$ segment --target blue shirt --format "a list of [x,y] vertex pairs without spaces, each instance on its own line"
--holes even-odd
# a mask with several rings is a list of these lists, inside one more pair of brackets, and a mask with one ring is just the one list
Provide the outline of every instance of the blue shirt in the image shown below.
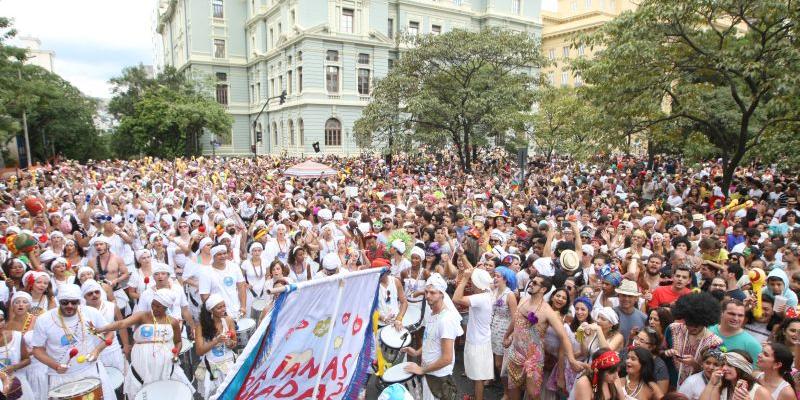
[[708,329],[723,340],[723,345],[729,350],[738,349],[746,352],[751,356],[754,366],[758,356],[762,350],[762,346],[754,337],[744,330],[743,330],[736,334],[731,336],[724,336],[720,334],[718,323]]

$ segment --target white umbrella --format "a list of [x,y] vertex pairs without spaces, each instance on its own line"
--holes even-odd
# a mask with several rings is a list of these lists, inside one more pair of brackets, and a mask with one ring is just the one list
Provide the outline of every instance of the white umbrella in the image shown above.
[[338,172],[334,169],[326,165],[308,160],[290,167],[283,172],[283,175],[290,176],[302,179],[310,179],[324,177],[337,176]]

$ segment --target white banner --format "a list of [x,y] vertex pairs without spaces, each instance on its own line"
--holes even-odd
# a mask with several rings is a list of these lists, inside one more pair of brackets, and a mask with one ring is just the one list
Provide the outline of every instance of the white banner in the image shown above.
[[371,317],[374,308],[381,268],[339,275],[297,284],[292,291],[280,295],[272,312],[269,328],[262,328],[250,342],[237,363],[239,370],[229,375],[215,398],[227,400],[238,399],[355,399],[364,383],[371,363],[372,342]]

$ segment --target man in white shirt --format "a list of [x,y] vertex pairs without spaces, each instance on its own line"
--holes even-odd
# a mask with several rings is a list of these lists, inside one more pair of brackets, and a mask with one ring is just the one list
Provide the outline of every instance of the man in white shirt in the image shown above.
[[199,293],[203,302],[212,294],[219,294],[224,300],[228,311],[235,321],[246,315],[245,305],[246,303],[246,284],[240,268],[235,263],[227,261],[227,247],[223,245],[219,245],[211,248],[211,254],[213,258],[211,268],[205,270],[200,274],[199,285]]
[[[110,385],[104,365],[98,360],[107,343],[91,333],[91,327],[102,327],[108,323],[100,312],[94,308],[80,305],[82,295],[80,287],[73,284],[65,284],[59,289],[58,300],[60,306],[47,311],[36,319],[32,339],[30,344],[33,348],[33,356],[48,367],[48,390],[52,390],[64,384],[88,378],[97,378],[102,382],[103,398],[115,399],[114,388]],[[113,333],[107,333],[104,338],[109,339],[113,338]]]
[[421,355],[422,365],[411,363],[405,367],[406,372],[425,376],[423,387],[424,399],[456,400],[457,390],[452,375],[455,362],[454,348],[455,338],[464,333],[461,327],[461,319],[452,302],[446,293],[447,284],[440,274],[434,273],[426,282],[425,297],[432,313],[426,319],[423,340],[421,349],[403,348],[404,352],[413,357],[417,357]]
[[[464,364],[467,377],[475,382],[475,400],[484,400],[484,387],[485,381],[494,379],[493,354],[491,344],[491,326],[494,298],[494,294],[489,290],[493,280],[491,276],[486,270],[470,268],[464,271],[454,293],[453,302],[461,306],[469,307],[469,316],[467,324],[466,344],[464,350]],[[464,291],[470,278],[478,293],[468,296],[464,296]]]

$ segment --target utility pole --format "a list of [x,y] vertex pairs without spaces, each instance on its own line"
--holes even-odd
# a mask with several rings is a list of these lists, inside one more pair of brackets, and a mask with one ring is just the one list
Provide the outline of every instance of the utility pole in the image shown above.
[[[23,123],[23,128],[25,144],[26,152],[27,167],[29,170],[32,166],[32,163],[30,147],[26,112],[25,108],[23,107],[22,117]],[[18,77],[21,82],[22,79],[21,68],[18,68]]]
[[[265,110],[271,100],[277,98],[279,99],[279,106],[285,103],[287,94],[286,90],[283,90],[280,95],[267,98],[264,105],[256,116],[252,123],[253,127],[253,137],[252,135],[253,143],[251,146],[251,151],[253,154],[254,160],[257,156],[257,150],[258,142],[262,140],[263,130],[260,133],[257,128],[258,120],[260,116]],[[266,129],[269,133],[269,124]]]

